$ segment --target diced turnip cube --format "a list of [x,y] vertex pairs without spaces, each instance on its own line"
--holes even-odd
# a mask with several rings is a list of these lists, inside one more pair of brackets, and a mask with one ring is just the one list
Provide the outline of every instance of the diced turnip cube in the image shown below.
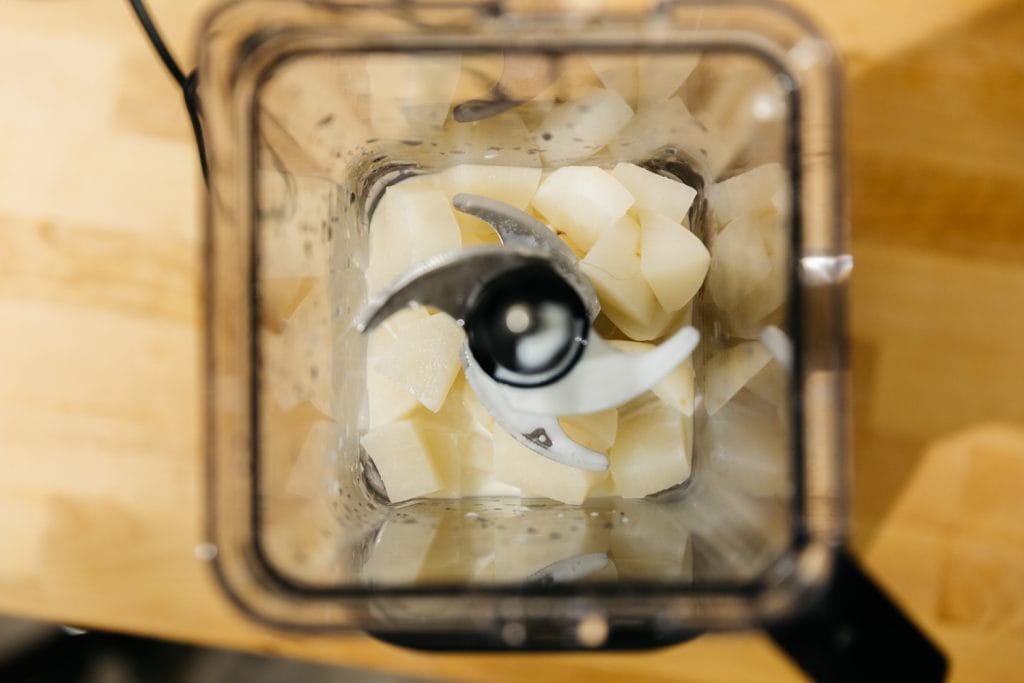
[[621,330],[633,339],[648,340],[656,338],[661,335],[673,317],[660,307],[651,288],[641,273],[640,240],[639,226],[632,218],[625,216],[605,231],[580,263],[580,268],[590,279],[600,299],[603,313]]
[[608,453],[611,474],[616,492],[625,497],[641,497],[661,491],[681,483],[690,476],[689,438],[684,427],[683,416],[679,411],[665,405],[660,401],[642,403],[636,410],[623,410],[616,440]]
[[735,310],[746,296],[771,272],[773,266],[755,216],[743,215],[730,222],[716,237],[711,247],[711,259],[708,277],[708,290],[715,304],[724,311]]
[[605,87],[617,93],[631,106],[635,105],[638,90],[637,75],[637,58],[633,55],[587,55],[586,60]]
[[420,404],[416,398],[400,384],[374,370],[375,362],[382,358],[391,348],[403,330],[410,325],[426,318],[430,315],[425,308],[407,308],[397,312],[369,333],[367,341],[367,359],[366,388],[369,413],[369,427],[375,427],[406,416]]
[[490,437],[493,428],[494,419],[482,404],[470,385],[464,377],[456,382],[454,397],[461,402],[462,406],[471,418],[471,427],[475,432]]
[[461,486],[462,472],[468,453],[466,449],[468,442],[466,433],[452,428],[438,421],[437,416],[422,409],[411,415],[410,420],[414,421],[426,441],[441,484],[433,493],[425,495],[425,497],[444,498],[457,498],[462,495]]
[[405,308],[394,313],[369,333],[367,341],[367,358],[372,361],[378,359],[385,354],[399,337],[404,329],[415,323],[427,318],[431,315],[426,308],[417,306]]
[[786,194],[788,179],[782,166],[777,163],[768,163],[722,181],[711,185],[707,192],[708,205],[715,214],[719,227],[723,226],[744,213],[769,208],[784,214]]
[[294,465],[289,473],[286,485],[286,491],[293,495],[309,498],[320,495],[324,492],[327,483],[330,479],[328,465],[337,443],[339,425],[332,421],[317,421],[312,426],[302,445]]
[[[493,449],[492,438],[473,432],[462,434],[461,455],[463,469],[468,468],[486,472],[490,472],[493,468]],[[482,495],[477,493],[472,495]]]
[[651,54],[637,57],[637,110],[642,111],[671,97],[686,80],[696,67],[700,59],[700,54]]
[[595,413],[560,418],[560,424],[570,438],[585,447],[595,451],[604,452],[614,443],[617,428],[618,416],[617,409],[613,408]]
[[756,375],[771,361],[771,354],[762,343],[754,341],[745,341],[731,347],[723,349],[707,360],[704,367],[705,381],[704,406],[709,415],[713,415],[727,403]]
[[375,133],[381,137],[398,138],[427,134],[440,128],[445,123],[461,74],[460,56],[436,55],[375,55],[368,58],[367,65],[370,87],[370,111]]
[[262,474],[266,479],[271,495],[285,490],[292,468],[302,466],[298,462],[309,438],[313,434],[320,423],[338,424],[310,401],[304,400],[284,411],[275,399],[265,383],[261,388],[261,423],[260,444],[261,452],[268,454]]
[[372,364],[372,368],[404,389],[432,412],[439,412],[460,369],[459,349],[465,338],[463,331],[451,318],[444,314],[435,314],[409,325],[385,354]]
[[708,271],[711,256],[700,239],[676,221],[654,212],[644,211],[639,214],[641,229],[641,271],[662,308],[667,311],[676,311],[683,308],[698,292]]
[[430,443],[444,483],[442,488],[427,497],[434,498],[455,498],[482,495],[478,488],[487,484],[486,480],[472,474],[469,470],[489,473],[493,466],[493,448],[490,435],[478,431],[474,417],[462,400],[462,392],[466,381],[460,377],[450,392],[441,410],[434,415],[422,409],[413,414],[421,423]]
[[461,122],[451,121],[446,124],[443,134],[438,139],[431,139],[448,157],[467,164],[489,164],[519,167],[539,167],[541,163],[539,154],[529,154],[534,145],[533,135],[518,114],[518,109],[513,112],[506,112],[499,115],[472,122]]
[[729,402],[707,423],[710,451],[709,466],[725,481],[746,493],[762,496],[786,494],[789,487],[789,456],[786,428],[770,405],[757,405],[745,398],[750,395],[744,392],[744,400],[737,399]]
[[401,183],[388,187],[370,223],[370,259],[366,274],[368,291],[372,294],[379,291],[412,266],[434,255],[459,248],[461,244],[461,233],[448,199],[441,191],[420,189]]
[[263,325],[273,332],[280,332],[289,318],[293,315],[306,296],[310,293],[316,282],[315,278],[269,278],[259,281],[260,320]]
[[478,576],[485,566],[494,562],[494,533],[481,533],[478,520],[460,515],[449,514],[443,518],[433,543],[424,561],[418,580],[425,583],[466,582]]
[[361,443],[379,472],[388,496],[393,504],[431,493],[441,488],[443,484],[438,466],[431,451],[429,442],[420,425],[411,420],[403,420],[375,427],[361,438]]
[[494,475],[499,480],[520,489],[524,496],[540,496],[570,504],[579,504],[583,502],[594,485],[606,477],[607,472],[595,472],[575,468],[556,462],[538,454],[522,445],[502,429],[495,427],[493,439],[494,449]]
[[677,96],[653,105],[634,116],[631,120],[608,144],[608,150],[615,158],[640,160],[650,157],[652,153],[667,146],[677,147],[697,156],[708,146],[707,133],[703,126],[695,119],[681,99]]
[[770,271],[749,291],[729,314],[728,319],[730,329],[735,335],[753,339],[758,337],[769,316],[780,309],[785,301],[788,290],[789,276],[789,258],[788,231],[782,215],[771,212],[749,214],[759,227],[771,265]]
[[436,191],[415,191],[401,192],[399,184],[394,193],[394,200],[389,208],[387,215],[390,220],[404,222],[411,245],[410,252],[411,261],[409,265],[414,265],[432,256],[459,248],[460,244],[460,236],[450,203],[443,193]]
[[[504,496],[518,497],[522,495],[522,491],[516,487],[501,481],[496,477],[491,467],[485,469],[463,468],[462,481],[462,497],[481,497]],[[492,444],[488,441],[488,447],[493,449]]]
[[261,336],[263,351],[263,367],[268,387],[279,406],[286,411],[307,399],[326,415],[331,415],[334,388],[332,384],[334,334],[331,321],[332,309],[325,281],[318,279],[291,316],[284,324],[279,334],[262,331]]
[[[434,176],[438,188],[443,190],[450,200],[460,192],[484,195],[525,209],[541,177],[542,169],[525,166],[494,166],[471,164],[465,164],[450,168]],[[501,244],[500,238],[491,225],[472,215],[455,210],[454,214],[461,232],[461,242],[463,247],[484,244]]]
[[407,415],[420,405],[418,400],[399,384],[371,369],[367,373],[366,382],[369,413],[369,424],[371,428],[399,419]]
[[[436,430],[442,435],[451,435],[452,442],[444,445],[455,454],[457,459],[465,466],[488,470],[492,464],[492,451],[490,443],[490,432],[478,421],[482,419],[487,419],[486,410],[480,405],[463,375],[459,373],[440,410],[433,414],[422,411],[422,418],[431,428]],[[478,408],[486,414],[482,416],[475,412]]]
[[288,175],[277,170],[258,172],[260,208],[271,215],[262,220],[258,234],[260,257],[258,275],[261,281],[279,278],[305,278],[326,279],[329,275],[332,245],[328,237],[328,228],[334,218],[331,207],[337,196],[337,184],[322,178],[312,178],[299,175]]
[[766,402],[775,406],[783,405],[788,398],[789,374],[785,367],[773,358],[766,366],[747,383],[746,388]]
[[501,201],[524,210],[532,199],[540,181],[542,173],[540,168],[505,166],[495,166],[476,164],[463,164],[446,169],[438,175],[438,185],[449,198],[459,193],[477,194]]
[[573,100],[557,106],[546,116],[535,132],[534,144],[541,149],[541,155],[546,165],[559,166],[591,156],[612,141],[633,116],[633,111],[620,94],[610,90],[594,89]]
[[377,540],[369,550],[368,558],[362,569],[362,576],[373,584],[386,584],[398,586],[406,586],[415,584],[424,566],[428,554],[439,531],[442,516],[439,510],[418,510],[415,516],[415,523],[406,523],[406,518],[392,517],[387,520],[377,535]]
[[634,202],[633,197],[625,187],[607,171],[593,166],[572,166],[555,170],[541,183],[533,198],[533,206],[540,211],[553,228],[562,233],[572,245],[585,252],[591,248],[605,230],[625,215]]
[[696,195],[696,191],[683,183],[657,174],[631,163],[621,162],[613,169],[612,174],[630,193],[635,200],[630,213],[647,210],[659,213],[678,223],[684,219]]
[[765,65],[748,62],[744,64],[735,64],[718,75],[715,87],[710,89],[700,106],[693,111],[709,132],[707,150],[713,174],[716,178],[721,176],[742,151],[749,152],[764,141],[776,142],[779,138],[780,119],[786,108],[783,85]]

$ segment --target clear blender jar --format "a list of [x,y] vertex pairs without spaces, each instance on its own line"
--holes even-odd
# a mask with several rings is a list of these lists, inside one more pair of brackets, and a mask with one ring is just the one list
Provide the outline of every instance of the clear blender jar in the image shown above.
[[[838,64],[828,44],[798,15],[766,3],[664,3],[644,12],[454,3],[347,3],[250,0],[221,7],[205,24],[200,53],[200,78],[209,168],[207,253],[209,529],[220,584],[247,613],[269,625],[306,630],[360,629],[413,646],[502,649],[641,647],[677,642],[703,631],[767,625],[804,666],[814,668],[802,625],[853,572],[844,553],[846,428],[845,281],[850,268],[842,210]],[[498,296],[504,333],[532,327],[543,308],[514,308],[562,289],[579,310],[557,373],[534,382],[510,369],[479,313]],[[855,581],[861,605],[888,604],[872,586]],[[928,646],[894,610],[900,639]],[[683,249],[661,219],[700,245]]]

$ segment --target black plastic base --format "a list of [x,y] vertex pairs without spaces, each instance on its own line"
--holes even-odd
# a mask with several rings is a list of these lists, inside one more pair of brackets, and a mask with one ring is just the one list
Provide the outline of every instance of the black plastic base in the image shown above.
[[811,677],[824,683],[861,683],[867,681],[912,681],[923,683],[945,680],[948,662],[943,654],[860,567],[846,551],[838,554],[831,586],[811,609],[794,619],[770,625],[767,630],[776,643]]

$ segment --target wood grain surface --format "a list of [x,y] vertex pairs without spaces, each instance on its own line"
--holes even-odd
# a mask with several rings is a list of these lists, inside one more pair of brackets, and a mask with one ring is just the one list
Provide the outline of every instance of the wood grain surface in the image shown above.
[[[461,681],[557,681],[579,674],[593,681],[802,681],[801,674],[758,634],[715,636],[645,655],[437,656],[400,650],[360,636],[310,638],[267,631],[243,619],[222,596],[193,550],[202,537],[198,248],[199,181],[180,96],[158,65],[123,3],[106,0],[3,0],[0,8],[0,426],[0,612]],[[850,194],[856,268],[852,295],[855,425],[854,545],[867,564],[951,655],[953,681],[1024,681],[1024,354],[1024,2],[985,0],[801,0],[806,10],[839,46],[848,67],[847,116]],[[152,7],[174,48],[187,62],[205,0],[151,0]]]

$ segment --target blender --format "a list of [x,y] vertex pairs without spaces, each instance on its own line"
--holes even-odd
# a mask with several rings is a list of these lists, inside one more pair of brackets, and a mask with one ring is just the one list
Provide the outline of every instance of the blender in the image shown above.
[[711,630],[764,627],[810,674],[823,680],[854,680],[895,671],[938,681],[945,673],[944,657],[858,568],[843,548],[846,529],[847,381],[845,289],[849,271],[840,155],[840,68],[829,44],[801,16],[775,4],[666,2],[643,8],[573,3],[554,9],[527,3],[399,2],[360,3],[248,0],[221,6],[203,25],[198,71],[208,179],[206,269],[209,530],[219,582],[238,607],[264,624],[305,631],[363,629],[382,639],[419,648],[504,650],[638,648],[672,644]]

